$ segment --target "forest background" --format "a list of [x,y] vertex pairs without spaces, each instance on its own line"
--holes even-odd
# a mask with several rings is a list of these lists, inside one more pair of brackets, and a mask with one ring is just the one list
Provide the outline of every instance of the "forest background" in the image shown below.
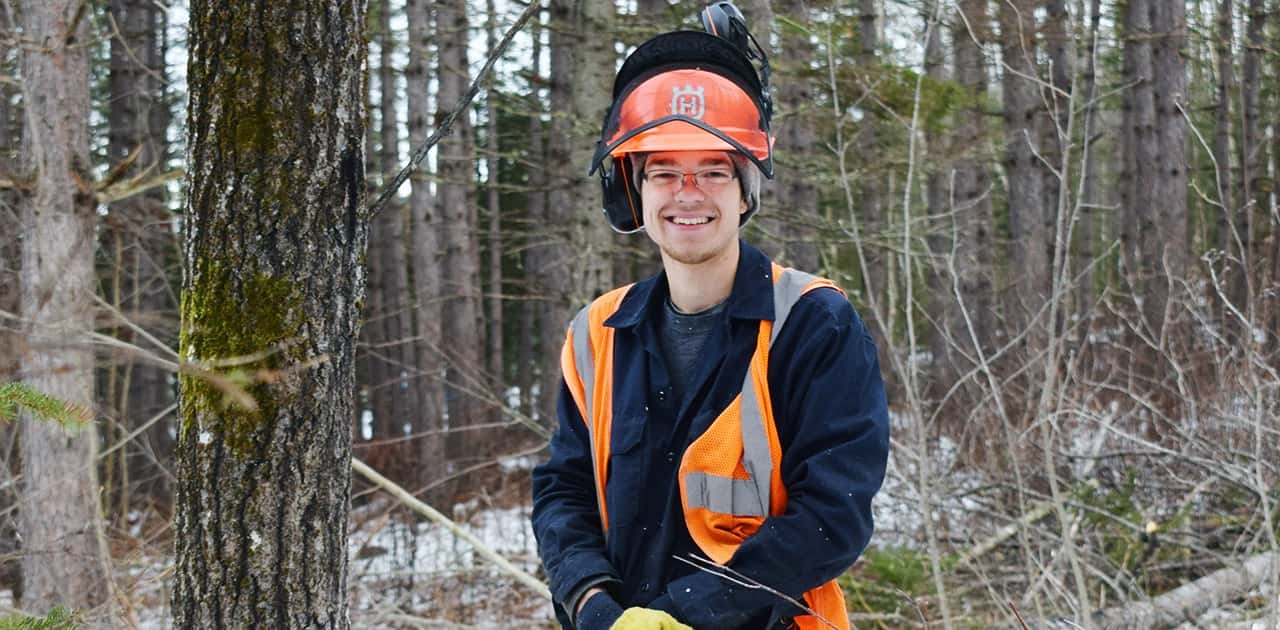
[[[603,290],[652,274],[660,267],[648,239],[611,233],[599,213],[599,183],[585,174],[617,66],[630,48],[664,29],[695,28],[699,3],[667,0],[507,2],[400,0],[222,3],[144,0],[0,0],[0,592],[6,613],[72,607],[88,625],[147,626],[149,617],[197,626],[204,613],[292,615],[323,600],[359,626],[481,623],[517,614],[525,626],[551,623],[540,594],[461,556],[427,572],[419,565],[427,523],[347,468],[351,455],[463,524],[528,510],[528,473],[553,429],[559,350],[570,315]],[[862,0],[843,2],[744,0],[739,5],[772,59],[778,172],[745,236],[783,263],[836,279],[874,333],[894,412],[893,456],[872,547],[842,581],[859,625],[970,627],[1064,618],[1082,627],[1246,627],[1280,620],[1280,192],[1280,3],[1275,0]],[[333,27],[323,53],[334,79],[293,106],[237,110],[236,93],[297,96],[284,35]],[[255,529],[273,510],[324,531],[326,585],[254,580],[260,571],[312,566]],[[303,166],[271,163],[263,140],[310,135],[319,158],[359,156],[365,171],[315,166],[312,185],[290,179]],[[442,126],[450,129],[397,193],[372,210],[406,163]],[[326,449],[272,448],[273,440],[318,428]],[[308,369],[329,387],[282,399]],[[511,558],[536,574],[532,542]],[[383,557],[379,571],[353,571],[368,557]],[[241,579],[253,581],[252,597],[233,595]],[[322,173],[359,190],[329,190]],[[319,235],[347,220],[345,237]],[[274,212],[298,200],[309,212]],[[293,506],[298,494],[328,498]],[[291,272],[311,284],[280,284]]]

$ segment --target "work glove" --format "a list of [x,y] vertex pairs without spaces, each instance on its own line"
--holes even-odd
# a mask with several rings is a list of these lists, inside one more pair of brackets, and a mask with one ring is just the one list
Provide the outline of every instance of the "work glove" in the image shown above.
[[609,630],[613,625],[623,614],[623,609],[609,594],[601,592],[590,595],[577,616],[576,625],[577,630]]
[[690,626],[683,624],[666,612],[647,608],[633,607],[626,610],[611,627],[610,630],[693,630]]

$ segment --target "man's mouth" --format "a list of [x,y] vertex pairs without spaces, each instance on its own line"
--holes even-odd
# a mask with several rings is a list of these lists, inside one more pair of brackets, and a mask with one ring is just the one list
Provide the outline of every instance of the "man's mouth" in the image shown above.
[[710,217],[669,217],[668,220],[678,225],[699,225],[708,223],[713,219]]

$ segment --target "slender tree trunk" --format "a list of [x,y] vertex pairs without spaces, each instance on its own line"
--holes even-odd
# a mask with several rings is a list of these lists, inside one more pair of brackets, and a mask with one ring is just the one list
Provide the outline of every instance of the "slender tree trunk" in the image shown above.
[[[982,105],[988,99],[989,79],[983,47],[991,38],[988,0],[962,0],[952,25],[952,43],[954,50],[954,77],[964,91],[967,105],[959,112],[954,141],[955,175],[948,210],[954,214],[954,238],[956,273],[960,282],[960,291],[968,316],[957,307],[945,313],[948,329],[957,331],[968,345],[975,336],[980,344],[994,344],[994,284],[993,280],[994,220],[991,200],[992,172],[987,163],[989,157],[987,115]],[[972,322],[973,331],[970,335],[968,322]]]
[[[380,318],[383,346],[377,353],[383,358],[388,379],[385,393],[387,413],[378,423],[384,436],[392,439],[402,437],[412,414],[417,413],[409,398],[417,396],[407,388],[407,370],[413,355],[410,345],[414,334],[409,310],[408,263],[406,249],[406,230],[408,208],[396,198],[380,211],[371,228],[371,242],[381,261],[383,311]],[[396,42],[391,28],[392,8],[389,0],[381,0],[379,22],[380,59],[379,63],[380,87],[380,164],[384,186],[393,179],[399,168],[396,74],[394,67]],[[395,478],[406,481],[414,474],[412,461],[403,456],[404,444],[396,443],[386,450],[393,461],[388,468]]]
[[[25,171],[35,176],[27,197],[22,200],[21,290],[20,309],[27,347],[20,361],[23,382],[60,400],[93,408],[93,354],[82,340],[94,328],[93,303],[96,282],[93,267],[95,210],[89,155],[89,28],[80,3],[69,0],[52,0],[24,5],[20,18],[24,37],[33,43],[22,48]],[[103,602],[106,592],[96,533],[101,526],[96,485],[96,431],[92,423],[76,431],[25,414],[20,414],[23,486],[19,508],[24,588],[22,607],[42,612],[56,605],[84,608]]]
[[[163,14],[152,2],[141,0],[112,0],[109,14],[120,32],[111,40],[108,156],[112,164],[120,164],[136,151],[132,166],[118,173],[121,178],[165,171],[168,150],[166,136],[169,114],[165,100]],[[108,269],[102,285],[108,289],[105,299],[136,324],[160,340],[171,341],[176,335],[176,305],[170,298],[174,293],[169,285],[170,265],[177,264],[177,248],[164,188],[157,188],[111,205],[101,241],[106,251],[116,253],[117,264]],[[174,394],[163,369],[119,354],[108,367],[110,409],[124,435],[147,422],[173,404]],[[167,505],[171,499],[170,473],[166,469],[173,455],[172,422],[166,419],[142,436],[143,453],[128,449],[119,454],[130,462],[121,480],[138,479],[143,493]],[[135,336],[130,328],[117,325],[112,335],[148,348],[148,343]],[[128,496],[127,482],[112,490],[122,499]],[[117,517],[122,517],[129,509],[127,500],[118,505]]]
[[[1070,212],[1069,203],[1073,196],[1070,181],[1061,181],[1061,173],[1070,173],[1063,166],[1063,157],[1071,140],[1066,135],[1071,119],[1071,111],[1075,102],[1072,97],[1074,65],[1074,41],[1067,31],[1068,14],[1065,0],[1046,0],[1046,16],[1042,31],[1046,56],[1049,61],[1049,85],[1041,89],[1041,99],[1048,111],[1040,120],[1043,131],[1041,135],[1042,158],[1045,164],[1041,168],[1043,174],[1042,207],[1040,233],[1044,238],[1042,246],[1046,254],[1045,296],[1054,289],[1053,262],[1055,258],[1057,218],[1060,212]],[[1060,330],[1063,317],[1070,312],[1066,309],[1060,309],[1059,322],[1047,322],[1055,331]]]
[[[486,454],[478,451],[477,431],[467,429],[484,421],[484,403],[478,396],[485,387],[479,373],[486,364],[483,357],[483,334],[479,325],[481,310],[479,295],[480,254],[473,247],[476,225],[472,209],[474,180],[473,164],[475,157],[473,130],[468,115],[462,115],[455,122],[453,134],[440,143],[439,163],[441,182],[439,187],[442,227],[443,262],[442,267],[443,323],[442,349],[446,359],[448,379],[448,421],[447,457],[451,465],[464,467]],[[446,0],[436,4],[436,21],[439,38],[439,103],[451,109],[469,85],[468,58],[469,21],[465,0]]]
[[[502,234],[502,216],[499,189],[500,149],[499,142],[498,107],[495,95],[496,82],[491,79],[488,84],[486,105],[488,118],[488,126],[486,134],[486,184],[488,223],[488,331],[488,370],[494,392],[505,391],[504,322],[503,278],[504,240]],[[495,50],[497,42],[497,14],[494,0],[486,0],[487,23],[486,28],[486,44],[490,55]]]
[[1152,93],[1151,24],[1147,0],[1127,0],[1124,9],[1124,46],[1123,55],[1124,83],[1129,86],[1122,94],[1122,139],[1123,161],[1119,183],[1121,194],[1121,262],[1128,288],[1138,296],[1146,285],[1147,270],[1143,265],[1144,235],[1153,235],[1155,230],[1156,210],[1152,193],[1154,185],[1152,168],[1155,163],[1157,146],[1155,135],[1155,106]]
[[[14,424],[0,424],[0,488],[0,536],[0,584],[11,584],[15,600],[22,600],[21,570],[16,505],[19,497],[14,479],[20,474],[17,447],[18,431]],[[15,238],[2,238],[0,242],[0,309],[8,313],[18,313],[20,306],[21,242]],[[0,177],[12,177],[17,174],[12,166],[17,163],[21,134],[15,132],[15,120],[19,115],[11,103],[15,90],[8,84],[0,83]],[[18,378],[20,352],[17,322],[0,319],[0,383],[12,382]],[[0,224],[21,226],[19,198],[14,190],[0,191]],[[0,73],[16,76],[16,70],[10,62],[9,48],[4,41],[0,41]],[[7,4],[0,2],[0,25],[7,28],[10,23]]]
[[[409,200],[412,220],[412,252],[416,334],[415,346],[416,378],[410,382],[410,389],[418,394],[418,405],[413,422],[414,431],[422,436],[415,442],[419,484],[426,485],[439,481],[445,474],[443,439],[445,400],[442,374],[443,362],[439,349],[443,341],[441,330],[441,282],[438,270],[442,264],[439,237],[441,227],[425,163],[412,177],[412,189]],[[410,48],[406,72],[408,127],[411,147],[415,150],[425,142],[429,131],[428,119],[430,114],[429,73],[431,66],[432,21],[429,0],[408,0],[406,8]]]
[[[860,196],[856,210],[862,223],[863,242],[868,268],[864,272],[864,289],[884,296],[889,280],[886,248],[880,244],[884,242],[887,223],[882,187],[884,150],[881,146],[878,113],[872,104],[877,97],[871,93],[880,76],[878,50],[879,45],[878,4],[875,0],[860,0],[858,26],[859,53],[856,62],[865,75],[862,81],[864,88],[859,96],[865,113],[860,122],[856,142],[858,161],[866,175],[857,182]],[[943,72],[941,47],[942,39],[939,31],[926,44],[926,62],[935,74]],[[873,319],[870,327],[879,349],[887,349],[892,329],[887,330]],[[932,9],[927,9],[926,24],[932,15]],[[883,360],[885,366],[891,365],[891,361]],[[939,200],[931,196],[930,204]]]
[[[525,160],[528,168],[526,215],[526,228],[522,236],[524,243],[522,255],[523,268],[529,281],[522,285],[526,300],[522,303],[519,378],[524,412],[537,419],[545,426],[554,427],[557,389],[548,389],[549,378],[543,376],[550,372],[558,377],[559,371],[556,359],[565,331],[551,337],[546,334],[554,331],[552,326],[542,326],[547,312],[547,275],[553,247],[547,243],[547,231],[550,226],[547,214],[547,156],[545,151],[542,89],[548,81],[542,72],[543,30],[541,13],[530,27],[533,41],[527,106],[529,111],[528,138]],[[535,396],[535,384],[539,390]]]
[[193,369],[181,376],[174,601],[175,627],[347,628],[347,524],[350,494],[350,419],[354,412],[353,338],[357,335],[368,230],[363,169],[364,99],[364,4],[358,0],[296,0],[268,3],[233,3],[199,0],[191,6],[188,205],[180,354],[200,366],[239,357],[249,362],[232,369],[246,384],[247,402],[218,386],[219,381]]
[[[945,132],[927,126],[926,134],[928,161],[935,169],[927,175],[926,189],[929,220],[928,243],[931,256],[928,276],[931,302],[930,315],[936,319],[928,341],[933,357],[933,378],[928,381],[935,389],[948,387],[955,381],[956,363],[952,355],[953,345],[967,337],[967,331],[952,329],[945,315],[957,308],[948,261],[955,245],[953,229],[956,218],[949,213],[949,199],[953,180],[954,168],[947,154],[949,149]],[[949,80],[943,39],[942,22],[931,24],[938,9],[938,0],[932,0],[924,5],[921,17],[926,30],[924,68],[928,78],[942,85]]]
[[[569,0],[552,0],[550,7],[551,32],[550,107],[552,115],[547,137],[548,187],[545,257],[539,275],[545,282],[543,292],[549,302],[541,326],[544,368],[539,388],[546,393],[540,406],[548,419],[554,418],[555,400],[559,393],[558,349],[563,342],[570,314],[609,287],[613,279],[609,266],[616,238],[598,212],[600,194],[598,181],[587,178],[581,165],[589,162],[600,121],[609,102],[616,63],[613,41],[614,6],[610,3]],[[575,125],[574,120],[592,121],[590,125]]]
[[[1234,78],[1234,25],[1233,10],[1234,0],[1221,0],[1217,9],[1214,45],[1218,76],[1215,95],[1215,126],[1213,154],[1215,160],[1217,195],[1222,207],[1214,213],[1219,247],[1223,251],[1239,256],[1240,252],[1236,245],[1236,238],[1245,236],[1234,232],[1233,217],[1244,215],[1248,211],[1236,205],[1233,177],[1235,158],[1231,145],[1233,119],[1232,114],[1232,102],[1237,94]],[[1238,297],[1233,290],[1238,278],[1242,283],[1244,271],[1241,267],[1245,258],[1241,255],[1237,262],[1229,264],[1225,271],[1228,287],[1226,294],[1233,303]],[[1218,317],[1222,320],[1224,307],[1219,310]]]
[[[788,28],[781,31],[779,56],[781,70],[775,73],[775,92],[778,112],[774,119],[777,147],[775,154],[779,162],[775,177],[782,207],[771,209],[777,221],[773,222],[783,241],[782,264],[817,273],[819,264],[818,247],[819,225],[818,190],[813,177],[818,148],[815,103],[816,80],[811,68],[817,53],[808,33],[795,28]],[[779,15],[797,24],[812,27],[808,3],[800,0],[778,0],[773,7]],[[868,208],[862,220],[867,234],[874,240],[877,233],[876,214]],[[869,19],[874,25],[874,9]]]
[[1259,268],[1256,258],[1261,251],[1254,252],[1254,244],[1258,242],[1258,223],[1265,223],[1269,208],[1269,194],[1261,180],[1265,179],[1266,154],[1259,99],[1262,87],[1261,68],[1265,43],[1265,24],[1267,13],[1264,0],[1249,0],[1247,10],[1247,23],[1242,68],[1241,95],[1241,115],[1243,120],[1240,145],[1241,153],[1240,196],[1241,208],[1236,217],[1236,230],[1240,236],[1242,247],[1227,248],[1223,251],[1239,251],[1243,267],[1230,288],[1230,297],[1244,313],[1249,310],[1252,271]]
[[1165,308],[1168,301],[1170,285],[1179,286],[1185,275],[1188,252],[1187,227],[1186,115],[1187,107],[1185,49],[1186,35],[1185,4],[1178,2],[1154,2],[1152,16],[1153,33],[1152,76],[1156,120],[1157,160],[1154,164],[1156,176],[1153,197],[1159,216],[1156,230],[1145,251],[1148,260],[1155,266],[1152,282],[1147,293],[1152,298],[1146,304],[1148,321],[1153,322],[1156,330],[1163,330]]
[[1085,69],[1083,77],[1084,106],[1082,131],[1083,145],[1082,149],[1083,163],[1081,176],[1083,180],[1079,225],[1076,231],[1078,247],[1077,261],[1084,267],[1077,295],[1078,311],[1083,315],[1089,313],[1096,293],[1095,266],[1094,260],[1099,234],[1099,228],[1095,214],[1095,206],[1100,205],[1098,152],[1095,131],[1098,127],[1098,110],[1095,103],[1097,79],[1097,47],[1101,8],[1100,0],[1090,0],[1089,23],[1086,47],[1083,51]]
[[1008,309],[1006,323],[1016,331],[1032,325],[1033,333],[1026,339],[1033,354],[1043,341],[1044,322],[1032,323],[1033,318],[1048,298],[1049,258],[1044,246],[1048,238],[1044,231],[1043,186],[1045,174],[1038,155],[1044,152],[1039,140],[1039,119],[1044,113],[1037,78],[1035,4],[1033,0],[1009,0],[999,2],[999,20],[1001,32],[1002,87],[1004,114],[1005,147],[1004,160],[1008,184],[1009,259],[1012,277],[1009,283],[1013,293],[1007,301]]

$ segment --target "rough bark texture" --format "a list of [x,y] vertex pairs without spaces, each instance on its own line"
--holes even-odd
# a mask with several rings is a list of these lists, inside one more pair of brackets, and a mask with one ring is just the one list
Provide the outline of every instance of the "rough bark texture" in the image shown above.
[[[475,243],[476,224],[473,194],[474,133],[468,115],[456,119],[453,133],[439,144],[441,230],[443,251],[442,280],[443,313],[442,350],[446,358],[448,417],[447,455],[450,462],[465,466],[484,454],[479,447],[484,434],[466,428],[485,422],[485,406],[478,396],[483,394],[484,384],[479,378],[485,364],[479,283],[480,259]],[[469,86],[468,56],[469,22],[465,0],[447,0],[436,4],[436,21],[439,38],[439,103],[450,110]]]
[[[165,99],[163,13],[151,0],[112,0],[109,13],[118,31],[110,45],[108,156],[112,165],[121,164],[137,151],[129,168],[113,171],[121,177],[135,177],[144,173],[158,174],[165,170],[168,151],[166,132],[170,115]],[[103,272],[104,298],[132,321],[157,339],[174,342],[177,330],[177,304],[169,297],[176,293],[169,284],[178,263],[178,248],[164,188],[154,188],[142,194],[111,204],[100,239],[109,265]],[[110,412],[118,423],[116,437],[123,437],[169,407],[175,398],[165,370],[119,352],[107,367],[104,384]],[[131,482],[148,497],[167,505],[171,501],[172,415],[164,421],[155,423],[132,447],[120,453],[128,465],[120,468],[108,490],[116,495],[116,516],[127,514]],[[123,340],[150,347],[129,328],[117,325],[112,334]]]
[[[93,356],[83,338],[93,327],[95,204],[90,183],[88,27],[77,1],[54,0],[26,5],[20,16],[24,37],[31,41],[22,54],[25,171],[34,177],[29,195],[22,200],[21,275],[20,311],[27,343],[20,360],[22,380],[33,388],[64,401],[93,408]],[[42,612],[56,605],[87,608],[102,601],[106,593],[95,533],[100,524],[95,466],[86,466],[95,456],[96,431],[93,424],[71,432],[51,422],[20,414],[23,486],[19,507],[24,588],[22,608]]]
[[[813,178],[818,148],[818,137],[816,127],[815,94],[817,83],[811,68],[817,52],[808,32],[790,26],[782,29],[777,63],[779,68],[774,74],[776,109],[773,124],[777,139],[774,158],[778,161],[775,178],[780,206],[772,209],[771,221],[783,242],[783,248],[779,258],[781,264],[816,273],[819,265],[818,238],[820,223],[817,186]],[[780,0],[772,6],[778,15],[807,28],[813,27],[808,12],[808,3],[798,0]],[[868,227],[864,232],[875,240],[876,216],[866,215],[861,218]]]
[[223,360],[220,372],[243,383],[254,404],[248,407],[194,369],[182,374],[175,533],[176,563],[172,608],[178,628],[348,628],[346,581],[350,467],[350,419],[353,415],[353,343],[358,327],[368,226],[364,208],[363,137],[364,4],[359,0],[294,0],[266,3],[229,3],[201,0],[191,6],[188,206],[180,349],[184,358],[204,365]]
[[[418,395],[413,429],[421,435],[415,443],[419,483],[423,485],[437,481],[444,476],[444,453],[441,433],[445,403],[442,375],[443,363],[439,351],[441,340],[440,275],[430,271],[440,268],[439,220],[425,164],[411,177],[412,187],[409,201],[411,214],[413,278],[415,303],[414,313],[417,336],[415,343],[416,371],[409,388]],[[428,91],[432,33],[429,0],[409,0],[406,7],[410,47],[406,72],[406,92],[410,146],[415,149],[424,143],[429,132],[430,95]]]
[[[1006,323],[1021,331],[1046,301],[1049,275],[1049,258],[1045,246],[1047,239],[1044,227],[1043,188],[1045,173],[1037,153],[1042,153],[1038,119],[1044,111],[1037,82],[1035,2],[1031,0],[1000,1],[998,13],[1001,32],[1002,87],[1005,130],[1004,164],[1008,181],[1007,196],[1011,271],[1010,288],[1014,291],[1007,303]],[[1034,335],[1028,338],[1033,348],[1038,346],[1038,336]]]

